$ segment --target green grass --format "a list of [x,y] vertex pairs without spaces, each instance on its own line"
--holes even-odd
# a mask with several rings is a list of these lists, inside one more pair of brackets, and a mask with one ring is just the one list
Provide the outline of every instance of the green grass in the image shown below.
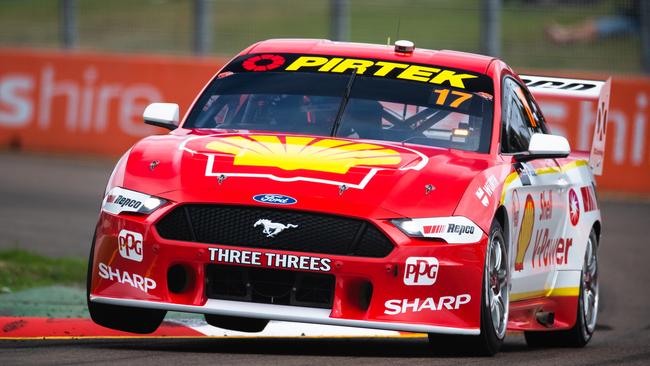
[[85,282],[87,265],[84,260],[76,258],[50,258],[35,254],[24,250],[16,249],[0,251],[0,290],[7,288],[13,292],[28,288],[46,286],[55,284],[64,285],[84,286]]
[[[552,22],[563,24],[575,24],[587,18],[616,13],[618,0],[606,0],[579,5],[529,5],[522,1],[511,0],[503,3],[502,20],[502,58],[516,68],[538,68],[596,70],[619,73],[640,72],[640,49],[638,36],[625,37],[569,46],[554,45],[544,37],[543,28]],[[124,52],[190,54],[192,49],[192,1],[188,0],[79,0],[78,5],[79,42],[81,49]],[[480,0],[352,0],[350,4],[350,39],[359,42],[385,43],[389,36],[393,42],[396,37],[413,40],[417,46],[436,49],[451,49],[473,52],[480,52]],[[212,2],[213,38],[212,47],[214,54],[230,56],[258,40],[281,37],[302,37],[329,38],[329,0],[218,0]],[[58,47],[58,0],[0,0],[0,46],[13,45],[48,47]]]

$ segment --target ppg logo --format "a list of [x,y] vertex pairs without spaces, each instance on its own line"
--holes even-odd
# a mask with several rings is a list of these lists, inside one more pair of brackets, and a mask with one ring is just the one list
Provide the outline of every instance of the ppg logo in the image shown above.
[[406,262],[404,277],[404,284],[410,286],[416,286],[433,285],[436,281],[439,265],[437,258],[433,257],[409,257]]
[[141,234],[123,229],[120,232],[118,238],[118,245],[119,253],[123,258],[139,262],[141,262],[143,258],[143,248],[142,244],[143,238]]

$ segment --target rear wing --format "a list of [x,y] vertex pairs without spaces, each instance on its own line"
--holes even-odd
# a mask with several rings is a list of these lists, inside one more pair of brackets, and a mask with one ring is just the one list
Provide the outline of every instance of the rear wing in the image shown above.
[[551,96],[570,97],[588,100],[597,100],[598,106],[591,148],[590,153],[589,164],[594,175],[602,175],[605,150],[606,132],[609,103],[611,88],[611,77],[605,81],[538,76],[519,75],[533,95],[543,96],[547,95]]

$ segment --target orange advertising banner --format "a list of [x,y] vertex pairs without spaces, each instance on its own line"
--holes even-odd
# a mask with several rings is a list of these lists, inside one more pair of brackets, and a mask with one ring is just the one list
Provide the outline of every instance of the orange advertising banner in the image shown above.
[[[600,190],[633,193],[650,194],[650,127],[648,123],[650,119],[650,77],[613,77],[612,82],[607,127],[606,149],[604,162],[603,175],[596,178]],[[569,139],[572,150],[590,151],[597,112],[597,101],[586,101],[573,98],[537,97],[540,107],[551,128],[552,133],[563,135]],[[600,79],[605,80],[609,75],[602,75]]]
[[[142,111],[150,102],[176,102],[184,115],[195,97],[209,79],[228,60],[217,58],[121,55],[74,52],[0,49],[0,147],[35,151],[118,156],[144,135],[166,133],[161,129],[146,125],[142,121]],[[607,132],[606,151],[603,176],[597,178],[600,190],[650,194],[650,106],[650,78],[640,77],[629,78],[613,77]],[[540,106],[554,133],[562,134],[569,139],[573,150],[589,151],[592,140],[593,125],[596,120],[596,102],[579,100],[573,98],[539,97]]]
[[187,58],[164,56],[142,56],[82,53],[73,52],[0,49],[0,146],[10,146],[30,151],[64,152],[118,156],[124,152],[135,142],[144,136],[166,132],[162,129],[143,124],[142,112],[150,102],[175,102],[181,106],[181,113],[185,113],[194,98],[212,76],[227,60],[210,58]]

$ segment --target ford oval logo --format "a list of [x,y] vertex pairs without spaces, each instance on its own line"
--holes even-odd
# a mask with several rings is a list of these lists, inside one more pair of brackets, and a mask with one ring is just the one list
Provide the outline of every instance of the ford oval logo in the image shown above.
[[287,205],[291,205],[297,203],[296,199],[292,197],[279,194],[259,194],[254,196],[253,195],[253,199],[258,202],[270,204]]

